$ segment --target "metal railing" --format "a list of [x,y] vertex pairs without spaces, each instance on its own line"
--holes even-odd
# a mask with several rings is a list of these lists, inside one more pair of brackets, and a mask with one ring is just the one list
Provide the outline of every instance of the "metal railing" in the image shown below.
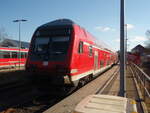
[[149,113],[150,111],[150,76],[149,76],[139,67],[135,64],[133,63],[131,63],[131,67],[135,76],[137,82],[143,98],[142,97],[142,101],[144,101],[147,106]]

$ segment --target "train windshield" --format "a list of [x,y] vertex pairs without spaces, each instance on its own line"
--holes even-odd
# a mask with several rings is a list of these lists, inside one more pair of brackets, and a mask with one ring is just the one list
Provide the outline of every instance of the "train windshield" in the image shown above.
[[50,52],[53,54],[66,54],[67,52],[69,41],[69,37],[52,37],[52,41],[51,50]]
[[39,57],[43,59],[43,58],[47,58],[47,60],[64,60],[66,56],[69,46],[69,36],[50,36],[48,37],[36,37],[34,45],[34,53],[39,55],[36,55],[36,57]]
[[46,53],[48,48],[49,38],[47,37],[38,37],[37,39],[36,37],[35,44],[35,52],[42,53]]

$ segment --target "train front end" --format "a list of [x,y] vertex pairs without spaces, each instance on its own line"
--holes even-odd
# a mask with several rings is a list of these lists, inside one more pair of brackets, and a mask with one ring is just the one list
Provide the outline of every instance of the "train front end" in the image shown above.
[[26,64],[26,71],[30,73],[31,74],[32,73],[33,80],[39,81],[41,83],[48,83],[54,85],[73,85],[68,75],[69,71],[72,49],[73,37],[73,30],[72,21],[68,20],[57,20],[43,25],[38,28],[35,32],[32,38],[28,56]]

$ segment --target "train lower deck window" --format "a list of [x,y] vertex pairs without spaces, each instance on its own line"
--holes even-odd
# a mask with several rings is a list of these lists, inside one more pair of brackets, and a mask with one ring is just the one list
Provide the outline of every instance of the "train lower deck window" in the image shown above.
[[25,53],[23,52],[21,52],[21,58],[25,58]]
[[3,56],[3,52],[1,50],[0,52],[0,58],[5,58]]
[[25,53],[25,58],[27,58],[27,53]]
[[10,58],[10,52],[3,52],[3,58]]
[[17,58],[17,52],[12,52],[12,58]]
[[102,59],[100,62],[100,67],[103,67],[104,65],[104,61]]
[[[19,52],[10,52],[4,51],[0,51],[0,58],[19,58],[20,54]],[[21,58],[27,58],[27,53],[25,52],[21,52]]]

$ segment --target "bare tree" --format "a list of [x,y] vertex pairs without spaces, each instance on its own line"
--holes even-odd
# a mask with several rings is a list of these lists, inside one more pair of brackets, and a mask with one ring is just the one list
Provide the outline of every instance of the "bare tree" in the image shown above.
[[0,30],[0,42],[2,42],[6,37],[7,39],[8,35],[6,32],[4,27],[1,27]]
[[146,34],[146,36],[148,39],[149,40],[145,42],[147,48],[150,48],[150,30],[147,30],[145,34]]

